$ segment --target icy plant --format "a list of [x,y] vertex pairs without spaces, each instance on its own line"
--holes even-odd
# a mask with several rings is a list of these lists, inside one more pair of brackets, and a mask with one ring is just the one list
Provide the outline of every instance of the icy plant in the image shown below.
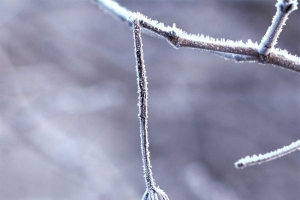
[[[146,185],[146,191],[142,199],[150,199],[161,200],[168,199],[167,195],[160,189],[156,185],[154,181],[151,169],[147,125],[147,84],[143,56],[141,32],[141,27],[166,39],[176,48],[187,47],[200,49],[208,51],[223,57],[227,59],[231,59],[237,62],[256,62],[264,64],[270,64],[294,71],[300,72],[300,58],[290,54],[285,50],[275,48],[277,40],[288,17],[291,12],[297,9],[298,4],[297,0],[277,0],[276,6],[277,10],[271,25],[262,39],[260,44],[254,43],[250,40],[245,43],[241,41],[234,41],[222,39],[217,39],[207,36],[189,34],[181,30],[174,25],[171,27],[150,19],[139,13],[134,13],[130,11],[111,0],[93,0],[106,11],[120,19],[129,23],[130,26],[133,26],[133,32],[135,48],[136,64],[138,81],[140,130],[142,154],[144,174]],[[235,163],[235,168],[243,168],[247,166],[263,163],[283,156],[300,148],[300,139],[287,146],[269,153],[250,156],[241,159]]]

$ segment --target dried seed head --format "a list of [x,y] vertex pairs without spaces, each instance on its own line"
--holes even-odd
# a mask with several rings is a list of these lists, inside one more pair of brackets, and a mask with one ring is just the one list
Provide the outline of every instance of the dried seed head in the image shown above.
[[158,187],[152,187],[154,188],[147,189],[142,198],[142,200],[169,200],[169,199],[165,192]]

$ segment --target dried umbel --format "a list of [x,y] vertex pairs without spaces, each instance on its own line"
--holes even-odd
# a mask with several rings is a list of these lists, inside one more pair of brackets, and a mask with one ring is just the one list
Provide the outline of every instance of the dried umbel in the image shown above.
[[147,189],[142,198],[142,200],[169,200],[168,196],[166,195],[164,191],[157,187],[152,187],[154,188]]

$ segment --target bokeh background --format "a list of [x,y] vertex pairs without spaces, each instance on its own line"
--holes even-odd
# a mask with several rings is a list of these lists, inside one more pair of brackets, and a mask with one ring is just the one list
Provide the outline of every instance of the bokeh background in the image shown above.
[[[135,63],[132,32],[127,24],[117,20],[87,0],[0,0],[0,200],[109,200],[120,199],[133,200],[141,199],[145,189],[141,163]],[[240,170],[234,169],[234,162],[247,155],[267,152],[289,144],[300,138],[300,75],[277,67],[261,65],[254,63],[236,63],[202,51],[190,49],[175,49],[162,39],[145,35],[143,40],[149,87],[149,124],[151,159],[156,182],[173,200],[267,200],[298,200],[300,195],[300,158],[299,151],[269,163]],[[275,14],[275,0],[254,1],[250,0],[239,0],[127,1],[118,1],[132,11],[138,11],[168,25],[175,24],[189,33],[200,33],[218,38],[260,41]],[[279,40],[278,46],[300,56],[300,10],[291,14]]]

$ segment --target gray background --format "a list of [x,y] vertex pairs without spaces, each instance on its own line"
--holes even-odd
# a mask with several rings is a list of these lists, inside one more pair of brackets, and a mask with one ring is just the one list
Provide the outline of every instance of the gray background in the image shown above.
[[[0,0],[0,188],[0,200],[89,200],[140,199],[145,189],[142,172],[137,101],[137,91],[132,32],[125,23],[116,20],[86,0]],[[188,49],[175,49],[164,40],[144,35],[143,40],[149,87],[149,124],[151,157],[156,183],[173,199],[228,200],[280,200],[284,199],[298,200],[300,195],[300,158],[297,152],[272,162],[240,170],[234,169],[234,162],[247,155],[267,152],[289,144],[299,138],[300,124],[300,75],[277,67],[249,63],[237,64],[203,51]],[[131,10],[141,12],[168,25],[175,24],[189,33],[200,33],[218,38],[260,41],[275,14],[275,0],[253,1],[224,0],[172,1],[118,1]],[[291,14],[279,40],[278,46],[300,56],[300,10]]]

